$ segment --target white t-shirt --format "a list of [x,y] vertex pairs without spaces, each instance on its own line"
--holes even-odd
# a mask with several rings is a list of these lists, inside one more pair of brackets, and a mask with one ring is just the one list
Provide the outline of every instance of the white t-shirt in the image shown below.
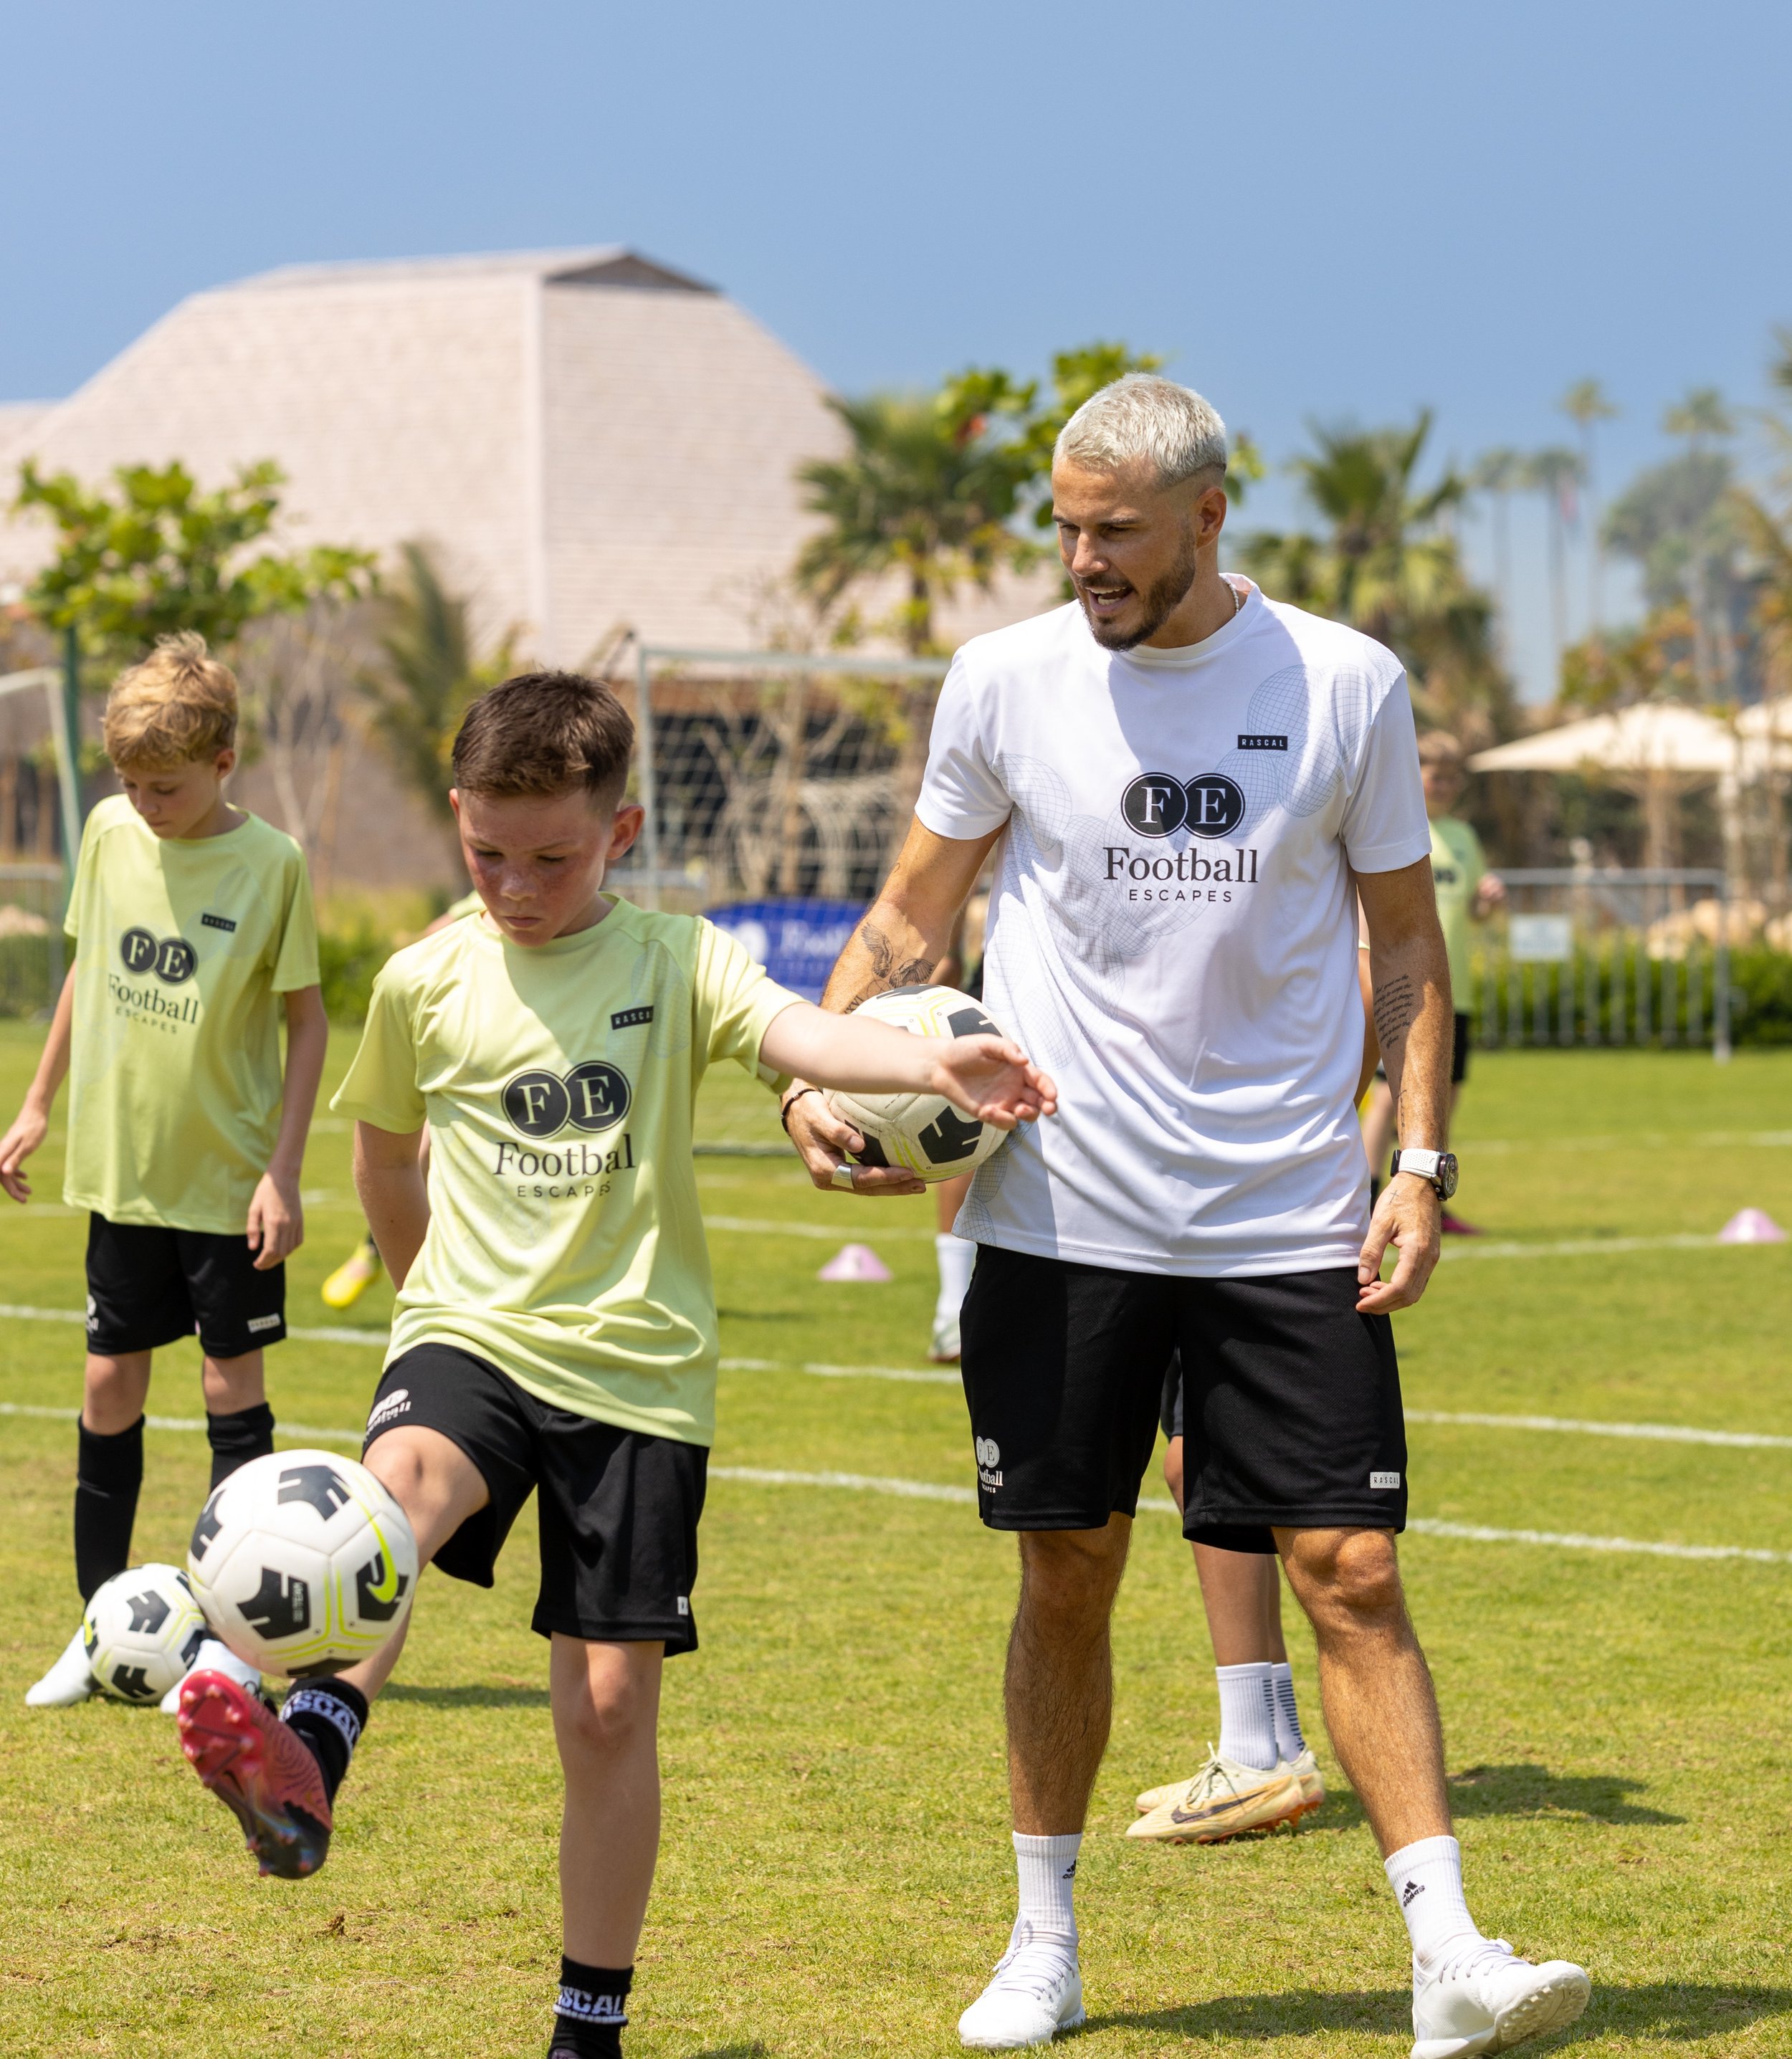
[[1357,632],[1269,599],[1237,578],[1245,602],[1231,622],[1197,646],[1111,653],[1097,643],[1075,603],[969,643],[958,653],[941,693],[917,814],[937,834],[970,840],[1007,824],[988,921],[984,994],[989,1012],[1057,1080],[1058,1114],[1020,1132],[981,1169],[956,1225],[960,1235],[998,1246],[1125,1270],[1211,1276],[1264,1275],[1353,1264],[1367,1225],[1367,1171],[1352,1104],[1363,1042],[1352,872],[1392,871],[1428,858],[1431,843],[1404,673],[1390,651]]

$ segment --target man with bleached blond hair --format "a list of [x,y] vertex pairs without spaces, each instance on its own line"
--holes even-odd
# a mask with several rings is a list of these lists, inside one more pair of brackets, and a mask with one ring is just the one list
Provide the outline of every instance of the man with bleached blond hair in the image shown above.
[[[955,1228],[979,1247],[961,1334],[983,1521],[1018,1534],[1021,1583],[1005,1683],[1020,1907],[1007,1952],[958,2027],[966,2045],[994,2050],[1041,2042],[1084,2020],[1072,1888],[1085,1811],[1111,1719],[1109,1625],[1171,1349],[1185,1367],[1186,1535],[1276,1551],[1315,1631],[1330,1737],[1379,1840],[1413,1946],[1415,2059],[1499,2052],[1577,2017],[1590,1992],[1579,1966],[1530,1964],[1479,1933],[1464,1902],[1433,1687],[1406,1611],[1394,1539],[1406,1521],[1407,1454],[1390,1312],[1416,1301],[1437,1259],[1440,1208],[1456,1181],[1446,1145],[1452,1010],[1407,682],[1398,658],[1359,632],[1278,603],[1219,566],[1227,446],[1221,419],[1201,397],[1159,376],[1130,375],[1099,392],[1065,424],[1053,457],[1053,511],[1072,603],[966,644],[943,685],[914,822],[890,877],[834,970],[824,1005],[846,1010],[883,987],[929,978],[986,857],[1000,844],[986,950],[986,1005],[1057,1080],[1057,1118],[1021,1132],[981,1170]],[[1372,1217],[1352,1101],[1361,1051],[1356,900],[1360,892],[1371,939],[1375,1010],[1404,1149]],[[874,1192],[902,1177],[846,1165],[854,1135],[799,1085],[786,1105],[787,1123],[818,1182]]]

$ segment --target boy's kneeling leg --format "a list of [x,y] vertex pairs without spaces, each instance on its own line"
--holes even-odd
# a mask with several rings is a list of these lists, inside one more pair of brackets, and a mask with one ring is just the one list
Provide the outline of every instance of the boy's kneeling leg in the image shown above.
[[571,2059],[599,2059],[618,2052],[627,1990],[657,1856],[660,1815],[657,1726],[663,1647],[657,1642],[599,1643],[556,1635],[552,1638],[552,1707],[566,1786],[560,1858],[564,1955],[552,2050]]

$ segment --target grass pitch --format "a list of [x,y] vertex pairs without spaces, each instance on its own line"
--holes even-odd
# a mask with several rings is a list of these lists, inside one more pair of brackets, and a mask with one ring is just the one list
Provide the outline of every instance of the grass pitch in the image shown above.
[[[306,1884],[257,1881],[229,1818],[184,1768],[166,1718],[115,1705],[27,1712],[19,1699],[77,1619],[68,1543],[74,1430],[49,1415],[79,1400],[80,1329],[17,1312],[80,1309],[84,1221],[65,1210],[0,1214],[0,2053],[528,2056],[544,2050],[556,1953],[558,1778],[546,1707],[544,1647],[524,1627],[533,1592],[534,1525],[520,1523],[492,1593],[428,1580],[407,1657],[356,1757],[328,1870]],[[627,2041],[643,2059],[796,2059],[842,2050],[942,2055],[1005,1938],[1012,1906],[998,1684],[1014,1581],[1013,1547],[950,1501],[717,1477],[704,1523],[699,1652],[667,1668],[665,1842]],[[1792,2053],[1792,1970],[1786,1945],[1790,1563],[1411,1535],[1402,1557],[1442,1700],[1471,1902],[1487,1930],[1591,1966],[1594,2008],[1568,2042],[1598,2054]],[[1519,1255],[1463,1246],[1397,1331],[1414,1411],[1675,1425],[1792,1438],[1792,1249],[1675,1246],[1751,1205],[1792,1225],[1792,1056],[1565,1053],[1478,1057],[1459,1127],[1465,1212]],[[1081,1867],[1091,2053],[1393,2056],[1409,2043],[1404,1937],[1359,1810],[1319,1742],[1333,1798],[1300,1831],[1203,1851],[1125,1845],[1134,1790],[1193,1768],[1217,1724],[1210,1659],[1188,1552],[1169,1516],[1141,1511],[1117,1623],[1118,1711]],[[946,1382],[841,1377],[802,1368],[921,1369],[933,1288],[930,1205],[819,1196],[787,1163],[718,1158],[702,1167],[727,1354],[716,1466],[967,1485],[972,1468],[962,1399]],[[1420,1421],[1412,1430],[1414,1514],[1448,1524],[1792,1554],[1792,1450]],[[309,1241],[289,1269],[294,1324],[364,1331],[368,1343],[290,1341],[269,1356],[272,1399],[286,1424],[356,1425],[376,1376],[383,1289],[344,1320],[321,1307],[317,1287],[356,1234],[344,1130],[325,1122],[308,1160]],[[201,1436],[153,1430],[137,1555],[180,1559],[206,1472]],[[814,1270],[848,1237],[872,1242],[897,1275],[889,1287],[820,1285]],[[197,1417],[197,1352],[162,1356],[151,1412]],[[38,1033],[0,1026],[0,1110],[17,1106]],[[1291,1648],[1310,1727],[1317,1715],[1310,1648],[1289,1607]],[[40,1194],[56,1195],[59,1135],[37,1161]]]

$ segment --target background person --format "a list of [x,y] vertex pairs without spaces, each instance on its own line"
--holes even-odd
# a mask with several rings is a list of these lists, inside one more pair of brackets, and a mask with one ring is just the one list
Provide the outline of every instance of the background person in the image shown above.
[[[1326,1789],[1316,1758],[1305,1741],[1282,1627],[1281,1577],[1272,1530],[1242,1525],[1225,1542],[1194,1540],[1192,1550],[1214,1657],[1220,1713],[1219,1739],[1193,1775],[1142,1791],[1135,1799],[1141,1820],[1127,1828],[1129,1837],[1164,1842],[1206,1843],[1297,1820],[1323,1803]],[[1176,1352],[1165,1376],[1160,1421],[1166,1441],[1163,1474],[1179,1512],[1185,1508],[1183,1380],[1181,1353]],[[1360,942],[1356,962],[1362,1018],[1357,1101],[1379,1068],[1368,945]]]
[[[310,889],[302,853],[293,839],[226,801],[222,787],[237,763],[237,683],[196,635],[161,639],[149,659],[119,675],[106,703],[102,739],[125,791],[101,802],[87,818],[65,926],[77,947],[25,1106],[0,1144],[0,1186],[22,1203],[32,1192],[22,1166],[42,1142],[64,1074],[72,1084],[64,1200],[89,1211],[87,1338],[74,1507],[75,1572],[82,1600],[127,1566],[142,1474],[144,1412],[154,1350],[198,1332],[213,1487],[245,1462],[272,1451],[274,1422],[265,1395],[264,1348],[285,1336],[284,1261],[303,1240],[300,1170],[327,1044]],[[94,1687],[78,1628],[55,1665],[26,1692],[30,1706],[64,1706],[85,1699]],[[258,1683],[253,1671],[209,1641],[200,1660]],[[283,1077],[277,1018],[283,1010],[288,1033]]]
[[[1404,1605],[1393,1535],[1404,1525],[1406,1451],[1389,1312],[1416,1300],[1436,1263],[1451,1053],[1448,983],[1406,680],[1391,652],[1219,573],[1225,436],[1208,404],[1165,380],[1133,374],[1097,393],[1061,432],[1053,466],[1053,516],[1075,603],[966,644],[942,690],[917,815],[889,880],[834,970],[826,1001],[839,1010],[934,966],[986,855],[1002,843],[986,956],[986,1002],[1058,1076],[1059,1121],[1021,1135],[980,1170],[959,1224],[980,1245],[962,1325],[982,1519],[1019,1535],[1021,1586],[1004,1683],[1020,1905],[1007,1951],[958,2028],[966,2045],[998,2049],[1037,2042],[1084,2019],[1072,1893],[1083,1823],[1112,1718],[1109,1625],[1171,1348],[1181,1348],[1189,1442],[1185,1534],[1266,1523],[1316,1634],[1328,1730],[1378,1839],[1414,1950],[1414,2032],[1424,2059],[1506,2048],[1579,2015],[1590,1990],[1579,1967],[1530,1965],[1479,1932],[1464,1903],[1434,1691]],[[1360,1054],[1336,1035],[1357,990],[1353,870],[1368,920],[1377,1030],[1399,1111],[1404,1162],[1368,1217],[1361,1139],[1352,1101]],[[810,1094],[787,1113],[814,1178],[830,1185],[854,1134]],[[838,1182],[874,1192],[870,1168]]]
[[[1471,823],[1452,814],[1466,787],[1464,752],[1456,738],[1439,731],[1420,736],[1418,747],[1430,832],[1432,876],[1449,966],[1454,1012],[1450,1101],[1452,1119],[1466,1077],[1471,1041],[1471,925],[1483,922],[1506,899],[1503,882],[1487,868],[1483,846]],[[1363,1121],[1365,1152],[1376,1183],[1384,1177],[1394,1138],[1393,1101],[1386,1080],[1378,1075],[1372,1083]],[[1440,1224],[1442,1234],[1476,1234],[1473,1226],[1446,1208]]]

